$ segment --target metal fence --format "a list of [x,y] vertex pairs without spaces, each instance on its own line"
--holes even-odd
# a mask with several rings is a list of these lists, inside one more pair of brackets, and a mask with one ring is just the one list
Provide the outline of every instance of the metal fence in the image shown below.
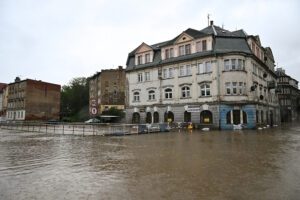
[[22,131],[35,132],[45,133],[60,134],[86,135],[116,136],[129,135],[147,133],[164,131],[168,131],[168,124],[125,124],[93,123],[89,124],[81,123],[51,123],[29,122],[11,122],[9,123],[0,123],[0,128],[3,129]]

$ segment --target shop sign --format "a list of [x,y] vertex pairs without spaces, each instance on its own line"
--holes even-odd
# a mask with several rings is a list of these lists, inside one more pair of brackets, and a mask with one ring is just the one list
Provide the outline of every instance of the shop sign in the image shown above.
[[188,112],[200,112],[200,110],[201,110],[199,105],[187,105],[186,107],[185,105],[185,110]]

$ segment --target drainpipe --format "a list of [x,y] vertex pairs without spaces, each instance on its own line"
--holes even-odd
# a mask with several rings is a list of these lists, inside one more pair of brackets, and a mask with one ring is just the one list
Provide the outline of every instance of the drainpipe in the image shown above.
[[219,116],[219,129],[221,129],[221,116],[220,111],[221,113],[220,106],[220,80],[219,76],[220,77],[219,62],[217,54],[215,54],[216,59],[217,73],[217,100],[218,104]]

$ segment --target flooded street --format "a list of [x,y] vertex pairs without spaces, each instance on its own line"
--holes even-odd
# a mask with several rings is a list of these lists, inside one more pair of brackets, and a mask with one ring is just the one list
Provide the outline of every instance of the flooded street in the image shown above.
[[264,199],[299,199],[300,195],[300,124],[267,129],[260,131],[251,130],[239,131],[215,131],[205,132],[197,130],[192,132],[176,132],[118,137],[59,135],[0,130],[0,199],[142,199]]

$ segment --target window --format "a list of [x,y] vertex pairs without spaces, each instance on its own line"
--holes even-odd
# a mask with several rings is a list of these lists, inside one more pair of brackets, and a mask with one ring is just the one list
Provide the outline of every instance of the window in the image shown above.
[[229,60],[226,60],[224,61],[225,71],[229,71],[230,69]]
[[233,82],[232,84],[233,94],[237,94],[237,82]]
[[134,92],[134,101],[139,101],[140,99],[139,92]]
[[205,110],[201,112],[200,115],[200,123],[207,123],[209,124],[213,122],[212,119],[212,113],[209,111],[207,110]]
[[145,56],[146,60],[146,63],[149,63],[150,61],[150,54],[146,54]]
[[179,56],[185,55],[184,54],[184,46],[180,46],[179,49]]
[[256,64],[253,63],[253,73],[257,75],[257,68]]
[[186,111],[184,113],[184,122],[190,122],[191,120],[191,113]]
[[186,45],[185,46],[185,53],[186,55],[191,54],[191,46],[192,45],[188,44]]
[[132,119],[132,123],[135,124],[141,123],[140,122],[140,117],[139,113],[135,112],[136,113],[133,113]]
[[186,75],[191,75],[191,66],[190,65],[186,65]]
[[167,78],[167,69],[163,69],[163,78]]
[[228,82],[225,83],[226,90],[226,94],[228,95],[232,94],[231,93],[230,83]]
[[238,59],[238,67],[237,68],[238,70],[242,70],[242,60],[240,59]]
[[211,62],[207,62],[205,63],[206,73],[211,72]]
[[168,99],[172,99],[172,89],[171,88],[167,88],[166,90],[165,88],[165,98]]
[[203,63],[199,63],[198,66],[198,72],[199,74],[204,73],[204,70]]
[[205,84],[201,86],[201,96],[210,96],[210,85],[209,84]]
[[180,66],[180,76],[184,76],[184,66]]
[[139,65],[142,64],[142,56],[138,56],[138,63]]
[[154,112],[153,116],[154,120],[154,123],[159,123],[159,113],[158,112]]
[[165,59],[168,59],[169,57],[169,49],[166,49],[165,52]]
[[201,50],[201,42],[200,41],[196,43],[197,52],[200,52]]
[[172,47],[170,50],[170,56],[171,58],[174,57],[174,51]]
[[169,78],[173,78],[174,74],[174,69],[173,68],[169,68]]
[[232,64],[232,70],[236,70],[236,59],[233,59],[231,60]]
[[138,73],[138,82],[142,82],[143,81],[142,74],[143,73]]
[[190,88],[186,86],[182,88],[182,97],[185,98],[190,97]]
[[150,72],[145,72],[145,81],[149,81],[150,79]]
[[239,82],[239,94],[242,95],[243,95],[243,82]]
[[155,91],[152,90],[148,92],[148,99],[151,100],[155,100]]
[[203,40],[202,43],[202,51],[206,51],[207,49],[206,40]]

